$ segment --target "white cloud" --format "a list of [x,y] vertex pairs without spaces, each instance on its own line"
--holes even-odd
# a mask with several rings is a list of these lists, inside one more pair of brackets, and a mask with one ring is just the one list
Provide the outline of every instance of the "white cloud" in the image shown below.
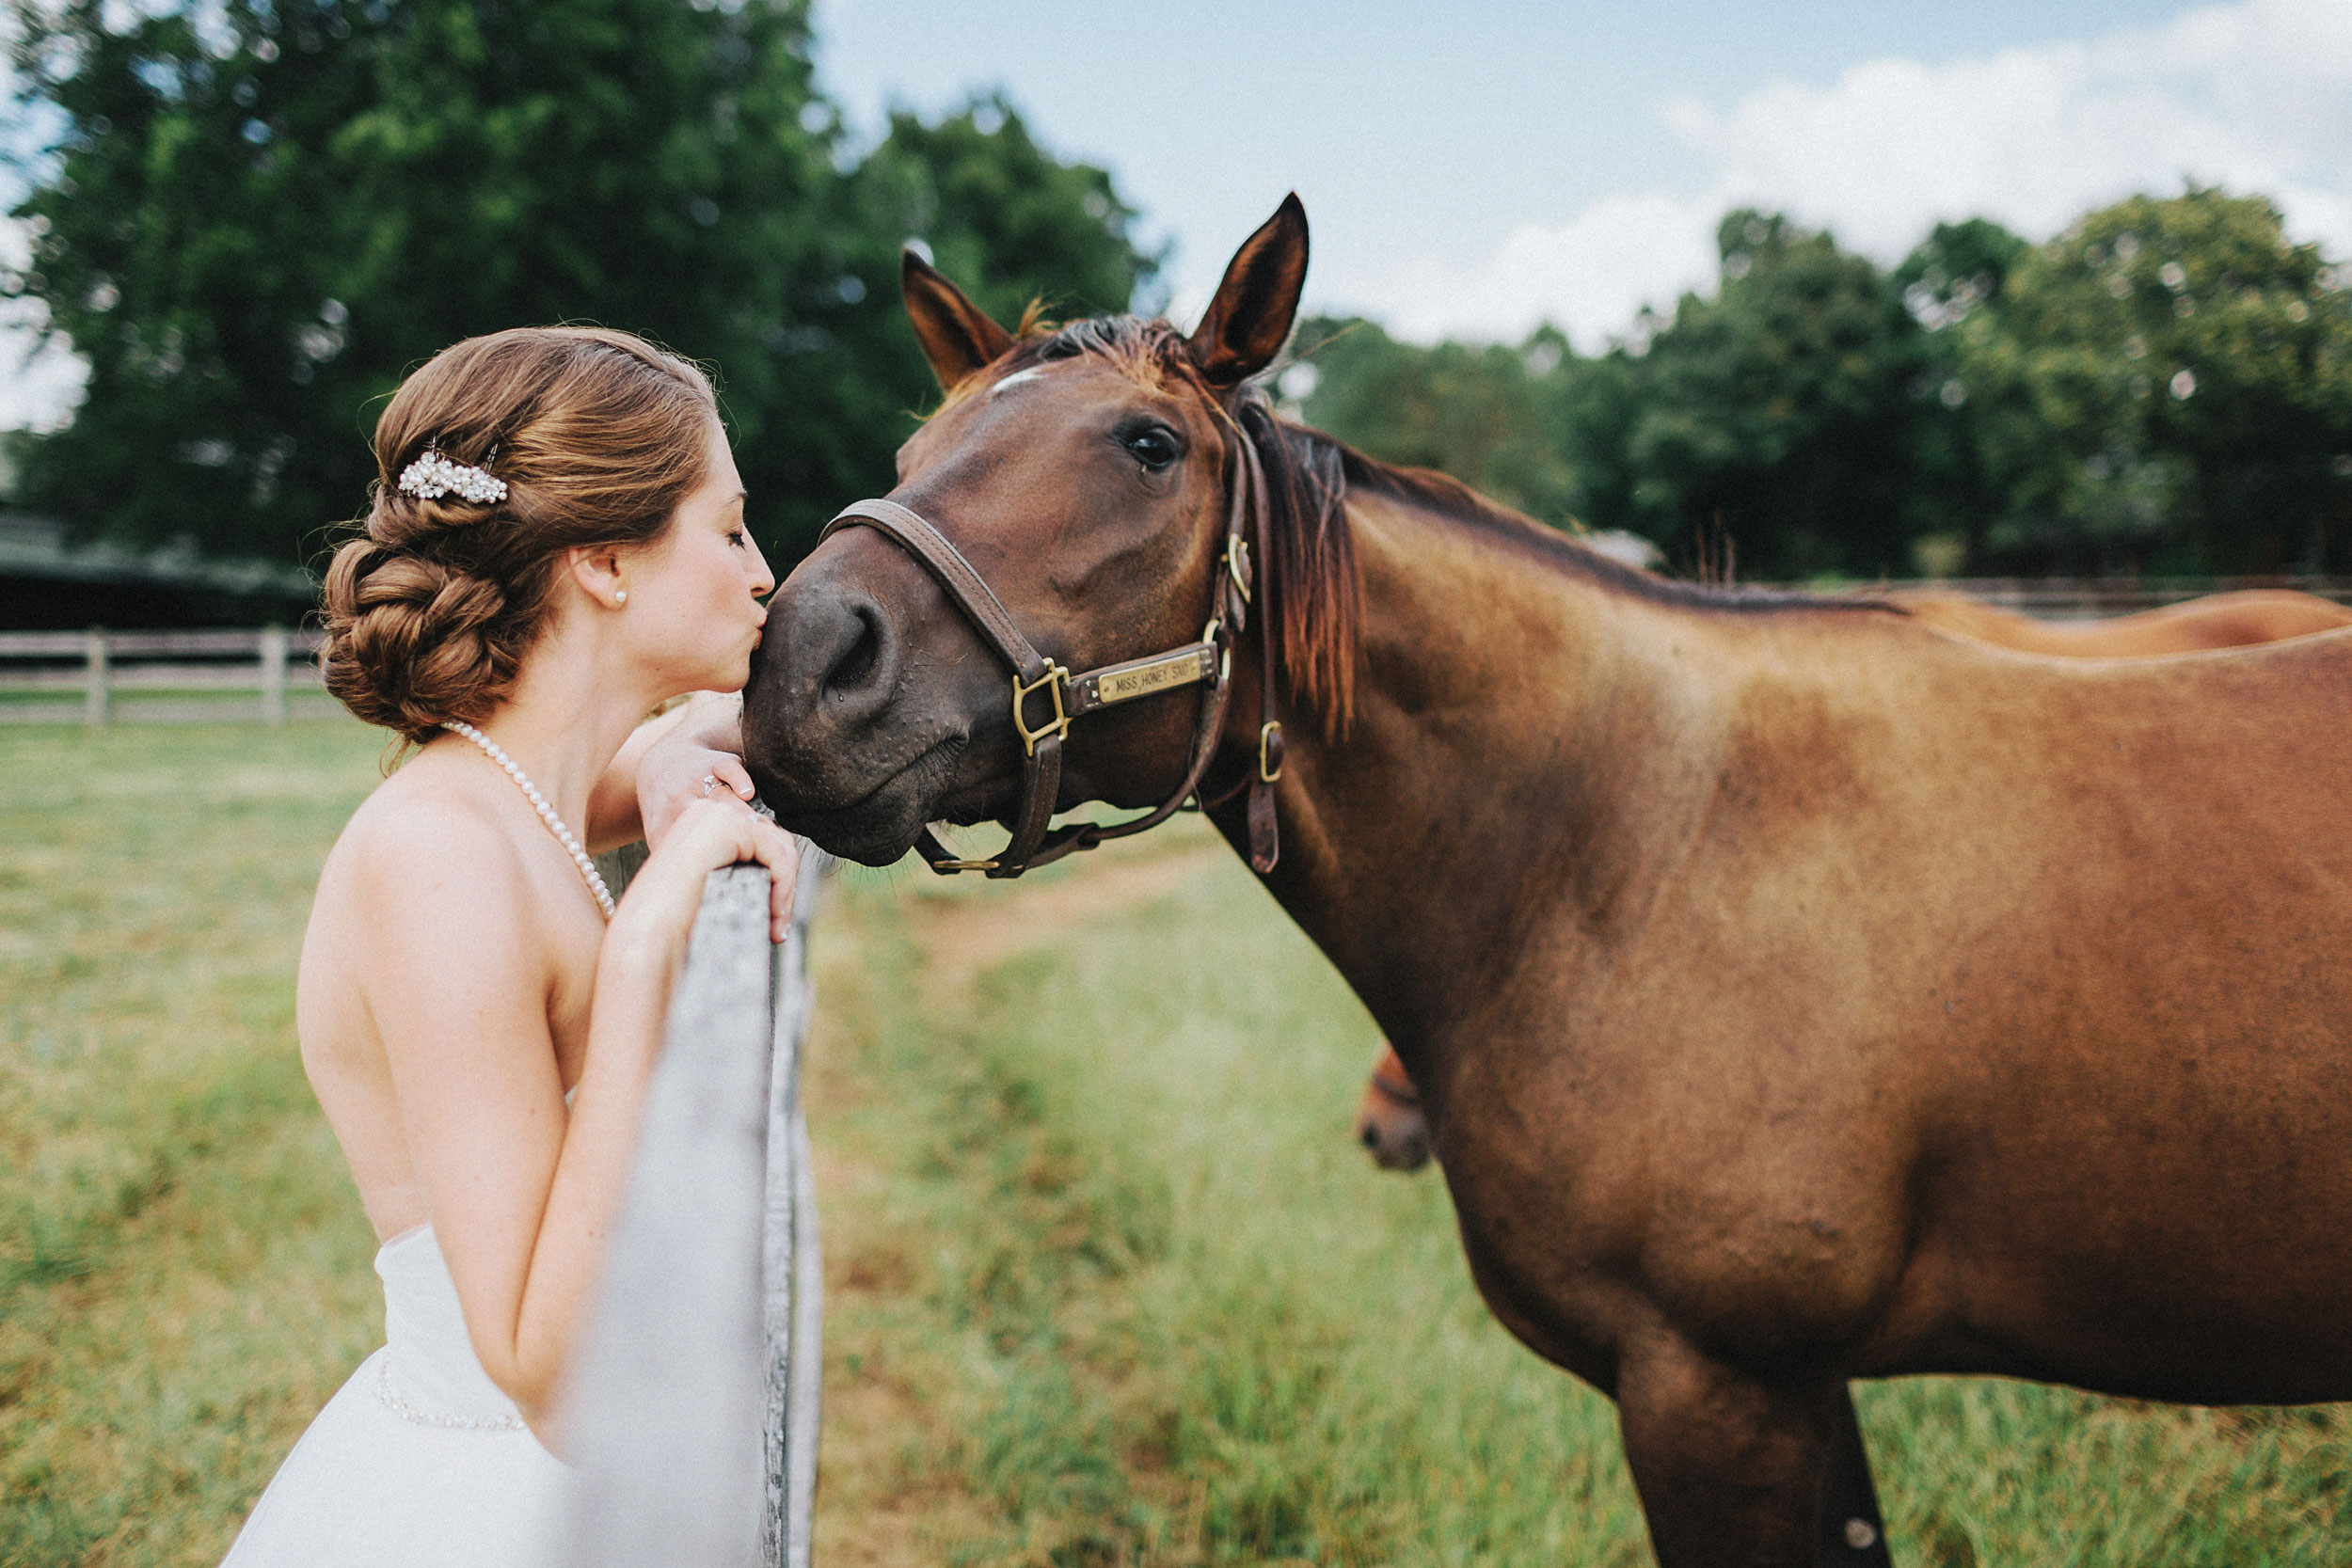
[[[45,340],[40,329],[48,320],[46,308],[37,299],[0,300],[0,429],[55,429],[77,404],[88,374],[87,363],[56,340]],[[0,268],[22,269],[30,263],[30,245],[23,220],[0,218]]]
[[45,431],[59,427],[79,402],[89,372],[87,362],[56,341],[42,341],[36,333],[18,324],[0,322],[0,430],[27,429]]
[[1713,277],[1717,254],[1713,235],[1724,207],[1711,197],[1686,198],[1655,193],[1602,199],[1565,225],[1524,225],[1513,231],[1495,254],[1469,273],[1429,262],[1411,263],[1386,279],[1370,309],[1404,337],[1426,340],[1444,336],[1519,338],[1544,319],[1557,322],[1586,351],[1611,331],[1622,332],[1646,300],[1669,304],[1682,290],[1701,288]]
[[1468,268],[1406,263],[1363,292],[1359,304],[1409,337],[1451,335],[1515,340],[1549,318],[1587,349],[1626,329],[1643,300],[1668,309],[1679,293],[1712,278],[1714,221],[1742,203],[1786,210],[1885,263],[1900,258],[1935,222],[1985,214],[2038,240],[2091,209],[2137,191],[2172,192],[2185,179],[2273,198],[2295,233],[2344,257],[2352,250],[2352,7],[2342,0],[2249,0],[2191,12],[2162,27],[1933,65],[1898,58],[1861,63],[1826,88],[1775,81],[1719,113],[1688,99],[1661,105],[1663,120],[1708,161],[1713,175],[1696,196],[1658,193],[1604,198],[1565,225],[1523,225],[1488,260]]

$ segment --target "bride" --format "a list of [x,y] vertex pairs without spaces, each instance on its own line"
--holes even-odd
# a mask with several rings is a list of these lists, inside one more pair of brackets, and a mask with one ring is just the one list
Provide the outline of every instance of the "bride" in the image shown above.
[[[357,714],[419,749],[357,812],[325,863],[300,963],[297,1015],[303,1062],[379,1239],[388,1338],[314,1419],[253,1511],[224,1568],[517,1564],[539,1556],[564,1476],[550,1406],[585,1321],[604,1242],[613,1227],[671,988],[709,870],[753,859],[770,868],[775,935],[790,917],[794,842],[746,806],[735,698],[705,694],[652,723],[640,721],[675,695],[740,691],[774,580],[742,522],[743,491],[706,378],[693,367],[618,331],[554,327],[510,331],[457,343],[411,374],[386,408],[375,432],[379,475],[363,533],[337,550],[326,585],[326,684]],[[588,855],[644,835],[659,842],[616,907]]]

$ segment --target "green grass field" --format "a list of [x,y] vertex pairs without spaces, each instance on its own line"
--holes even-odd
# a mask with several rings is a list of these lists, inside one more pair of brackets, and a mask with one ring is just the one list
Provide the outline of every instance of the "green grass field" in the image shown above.
[[[1348,1140],[1348,1119],[1375,1036],[1342,984],[1226,852],[1191,824],[1007,886],[852,871],[834,893],[818,939],[819,1022],[808,1070],[829,1249],[828,1412],[818,1558],[843,1564],[1640,1563],[1647,1555],[1607,1403],[1515,1346],[1470,1290],[1440,1180],[1376,1174]],[[312,876],[340,822],[374,782],[379,738],[348,724],[174,730],[0,732],[0,1564],[210,1564],[308,1417],[380,1336],[372,1236],[298,1071],[291,980]],[[1994,1381],[1921,1380],[1861,1392],[1901,1563],[2340,1564],[2352,1560],[2347,1409],[2214,1412],[2152,1407]]]

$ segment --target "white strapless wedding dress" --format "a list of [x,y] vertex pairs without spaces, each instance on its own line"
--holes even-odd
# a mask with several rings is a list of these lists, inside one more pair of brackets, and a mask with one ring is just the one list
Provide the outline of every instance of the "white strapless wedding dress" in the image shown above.
[[406,1230],[379,1248],[374,1266],[385,1286],[387,1344],[367,1358],[307,1429],[254,1508],[221,1568],[536,1568],[548,1560],[569,1473],[526,1428],[515,1405],[488,1378],[471,1346],[454,1286],[430,1224]]

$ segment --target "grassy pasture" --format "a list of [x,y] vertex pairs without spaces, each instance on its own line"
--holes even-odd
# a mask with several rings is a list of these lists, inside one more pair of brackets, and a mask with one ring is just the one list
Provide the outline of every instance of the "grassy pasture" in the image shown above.
[[[1342,985],[1224,850],[1189,824],[1005,887],[851,870],[824,917],[809,1087],[829,1242],[828,1419],[818,1550],[825,1564],[1637,1563],[1647,1560],[1607,1403],[1517,1348],[1469,1289],[1441,1181],[1375,1174],[1346,1136],[1375,1033]],[[0,1564],[210,1564],[307,1418],[381,1334],[371,1236],[294,1058],[291,981],[311,880],[334,831],[375,779],[376,736],[337,725],[134,731],[0,730]],[[1918,1380],[1861,1394],[1903,1563],[2333,1564],[2352,1560],[2347,1410],[2191,1412],[1988,1381]]]

